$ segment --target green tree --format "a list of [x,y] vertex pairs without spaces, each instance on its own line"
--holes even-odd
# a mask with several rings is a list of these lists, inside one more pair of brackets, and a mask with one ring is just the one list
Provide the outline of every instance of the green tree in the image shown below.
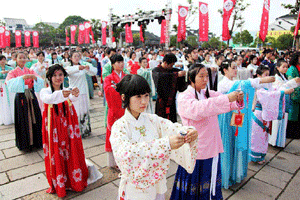
[[294,5],[290,4],[281,4],[283,7],[290,10],[290,14],[298,14],[299,9],[300,5],[300,0],[296,0],[295,4]]
[[56,30],[53,26],[46,24],[42,22],[35,24],[35,27],[34,25],[33,30],[35,30],[39,32],[39,41],[42,47],[43,46],[49,46],[47,45],[58,43],[57,31]]
[[220,46],[221,40],[220,42],[219,38],[214,37],[210,39],[208,43],[211,48],[219,48]]
[[284,35],[280,35],[277,39],[277,48],[281,50],[285,50],[291,48],[293,44],[293,35],[289,34],[282,34]]
[[[229,30],[230,35],[238,28],[242,27],[245,22],[244,17],[242,15],[243,11],[247,10],[245,9],[251,4],[243,2],[246,0],[237,0],[235,6],[233,10],[232,16],[233,20],[231,27]],[[218,11],[221,15],[223,18],[223,9],[219,9]],[[229,45],[229,39],[227,42],[227,45]]]
[[133,46],[139,46],[140,42],[140,37],[139,33],[135,33],[134,35],[133,33]]
[[0,21],[0,26],[5,26],[7,24],[1,20]]
[[80,16],[72,15],[74,16],[69,16],[64,20],[62,24],[60,24],[59,29],[65,30],[65,28],[71,25],[79,25],[81,23],[85,23],[83,22],[88,21]]
[[203,42],[201,46],[203,48],[209,48],[210,46],[208,42]]
[[94,40],[97,41],[101,38],[101,25],[102,27],[101,22],[99,19],[90,19],[91,27],[92,25],[92,30],[94,34]]
[[176,35],[172,35],[171,37],[170,35],[170,46],[176,46],[177,48],[177,36]]
[[191,45],[193,47],[197,47],[198,45],[197,38],[198,40],[197,36],[191,35],[187,37],[187,41],[189,45]]
[[244,46],[249,46],[253,41],[253,37],[249,32],[248,30],[246,30],[242,31],[240,34],[240,32],[236,34],[232,37],[234,45],[235,44],[242,44]]

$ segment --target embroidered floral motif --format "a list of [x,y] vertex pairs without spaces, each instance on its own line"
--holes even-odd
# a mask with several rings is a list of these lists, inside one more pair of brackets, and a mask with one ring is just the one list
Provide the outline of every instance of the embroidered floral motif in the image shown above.
[[63,187],[65,187],[65,183],[67,180],[67,179],[66,175],[61,175],[63,174],[57,176],[57,185],[62,188]]
[[55,129],[57,128],[53,129],[53,142],[57,142],[56,143],[58,142],[58,138],[57,129]]
[[43,144],[44,153],[45,157],[47,157],[49,153],[48,145],[47,144]]
[[73,179],[76,181],[74,182],[78,182],[82,180],[82,172],[80,168],[79,168],[77,169],[76,169],[72,172],[73,176]]

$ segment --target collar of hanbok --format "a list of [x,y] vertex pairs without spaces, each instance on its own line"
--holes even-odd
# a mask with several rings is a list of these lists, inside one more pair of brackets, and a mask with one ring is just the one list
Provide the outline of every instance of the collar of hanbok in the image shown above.
[[201,100],[206,99],[205,95],[203,94],[205,94],[205,90],[203,89],[199,92],[194,89],[190,84],[187,89],[189,91],[194,94],[195,94],[195,91],[197,95],[199,100]]
[[134,126],[134,124],[142,122],[145,118],[146,117],[146,113],[144,112],[140,113],[140,115],[137,120],[133,115],[132,115],[128,109],[127,107],[125,110],[124,119],[131,124],[133,124]]

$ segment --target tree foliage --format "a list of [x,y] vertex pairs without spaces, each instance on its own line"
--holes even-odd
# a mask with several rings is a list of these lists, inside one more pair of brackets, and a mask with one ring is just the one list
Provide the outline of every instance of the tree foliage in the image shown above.
[[195,48],[196,47],[198,46],[198,37],[193,35],[191,35],[187,37],[187,40],[188,44]]
[[85,23],[83,22],[88,21],[80,16],[72,15],[74,16],[69,16],[64,20],[62,24],[60,24],[59,29],[60,29],[64,30],[67,26],[74,25],[79,25],[81,23]]
[[248,30],[243,30],[245,31],[239,32],[232,37],[234,45],[235,44],[242,44],[244,46],[249,46],[253,41],[253,37],[249,32]]
[[283,4],[285,3],[281,4],[284,8],[285,8],[290,10],[290,14],[298,14],[299,9],[300,5],[300,0],[296,0],[296,1],[294,5],[290,4]]
[[33,30],[35,30],[39,32],[39,40],[40,44],[44,45],[48,45],[52,44],[59,43],[58,38],[60,37],[57,30],[52,26],[44,23],[42,22],[35,24],[35,27],[34,25]]
[[289,34],[282,34],[284,35],[280,35],[277,39],[277,45],[278,49],[283,50],[285,50],[291,48],[293,44],[293,35]]

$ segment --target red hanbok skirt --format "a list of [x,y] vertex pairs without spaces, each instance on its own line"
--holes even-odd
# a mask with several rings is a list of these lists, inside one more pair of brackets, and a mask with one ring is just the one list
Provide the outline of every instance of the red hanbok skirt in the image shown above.
[[66,196],[66,190],[68,189],[79,192],[85,189],[87,185],[88,173],[88,169],[85,160],[84,150],[83,148],[80,130],[79,131],[78,119],[75,108],[70,101],[66,101],[57,105],[58,115],[55,110],[56,105],[44,104],[43,121],[42,131],[43,135],[43,146],[45,158],[45,162],[46,174],[50,188],[46,191],[49,193],[57,193],[58,197],[62,197]]

